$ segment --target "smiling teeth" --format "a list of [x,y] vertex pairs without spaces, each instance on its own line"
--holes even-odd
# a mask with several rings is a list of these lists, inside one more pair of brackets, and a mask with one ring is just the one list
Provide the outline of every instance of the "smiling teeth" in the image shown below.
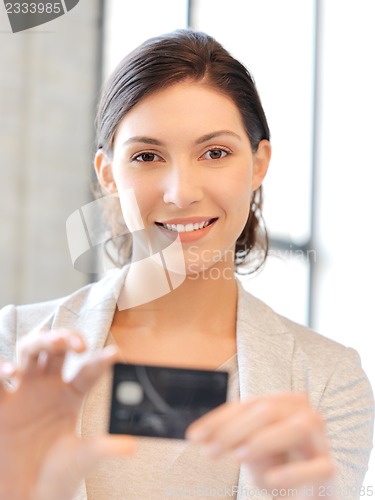
[[210,224],[210,221],[206,221],[204,222],[192,224],[192,223],[186,225],[180,224],[162,224],[163,227],[169,230],[181,233],[184,232],[189,232],[198,230],[202,229]]

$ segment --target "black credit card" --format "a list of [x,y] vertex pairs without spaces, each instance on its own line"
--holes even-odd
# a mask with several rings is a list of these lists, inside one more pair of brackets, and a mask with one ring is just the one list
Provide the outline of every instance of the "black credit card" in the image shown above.
[[113,366],[113,382],[109,432],[115,434],[129,434],[133,435],[179,439],[183,439],[187,428],[192,422],[204,414],[225,402],[227,397],[228,373],[223,371],[190,369],[145,365],[124,364],[118,363]]

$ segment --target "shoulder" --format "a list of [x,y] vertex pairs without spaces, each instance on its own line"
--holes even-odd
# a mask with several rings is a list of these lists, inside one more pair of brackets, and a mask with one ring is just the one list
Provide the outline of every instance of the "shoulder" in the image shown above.
[[293,321],[276,312],[268,305],[250,293],[239,283],[239,292],[238,315],[249,329],[256,329],[267,336],[290,334],[295,342],[295,349],[304,350],[312,355],[318,350],[320,354],[324,353],[341,355],[346,348],[344,345],[325,336],[313,330],[306,326]]
[[92,310],[99,310],[106,307],[109,300],[112,304],[115,300],[115,284],[118,279],[119,273],[112,274],[96,282],[88,284],[68,295],[63,297],[47,301],[22,305],[8,305],[0,309],[0,331],[1,335],[0,350],[0,357],[10,357],[14,351],[15,342],[34,329],[51,328],[57,314],[62,315],[72,313],[78,315],[83,311]]
[[314,406],[321,408],[330,407],[334,400],[333,408],[340,408],[340,403],[355,412],[359,406],[364,419],[368,424],[367,435],[372,427],[374,401],[372,389],[367,376],[362,367],[360,357],[356,350],[322,335],[277,313],[269,306],[246,291],[240,285],[239,292],[239,306],[238,315],[241,323],[238,334],[246,339],[242,343],[243,349],[251,356],[262,359],[261,365],[263,372],[268,369],[270,378],[274,372],[281,374],[288,382],[291,390],[307,392]]
[[295,322],[279,314],[263,302],[248,292],[240,285],[239,290],[238,319],[238,333],[243,339],[241,344],[250,356],[256,356],[266,362],[272,363],[271,371],[277,370],[287,372],[293,389],[309,392],[317,406],[322,396],[329,386],[354,389],[354,385],[359,392],[365,392],[371,400],[371,389],[366,375],[362,368],[360,357],[356,350],[321,334],[305,326]]
[[69,295],[52,300],[21,305],[8,305],[0,310],[0,325],[3,332],[4,327],[9,326],[22,332],[25,330],[30,330],[38,327],[38,325],[48,322],[48,318],[52,318],[61,305],[75,299],[75,298],[82,299],[87,295],[94,284],[89,284]]

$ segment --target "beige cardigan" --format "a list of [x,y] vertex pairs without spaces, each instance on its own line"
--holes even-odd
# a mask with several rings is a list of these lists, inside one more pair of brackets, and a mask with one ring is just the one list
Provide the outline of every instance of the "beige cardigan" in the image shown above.
[[[368,380],[361,367],[359,356],[355,351],[320,335],[275,313],[272,309],[245,291],[238,282],[237,329],[237,348],[240,395],[241,399],[263,394],[285,391],[303,391],[307,393],[312,405],[319,410],[325,419],[333,455],[338,467],[337,490],[339,498],[349,500],[360,498],[359,489],[365,475],[372,446],[374,403],[372,391]],[[34,328],[68,328],[80,330],[87,339],[90,351],[104,347],[116,308],[116,298],[123,284],[124,272],[118,271],[111,276],[89,285],[64,298],[44,303],[20,306],[7,306],[0,311],[0,358],[14,359],[17,340]],[[240,473],[237,498],[246,500],[253,486],[242,467]],[[81,358],[72,353],[67,360],[65,372],[68,377],[78,368]],[[251,500],[270,498],[263,495],[251,494]],[[77,498],[84,499],[86,494],[82,491]]]

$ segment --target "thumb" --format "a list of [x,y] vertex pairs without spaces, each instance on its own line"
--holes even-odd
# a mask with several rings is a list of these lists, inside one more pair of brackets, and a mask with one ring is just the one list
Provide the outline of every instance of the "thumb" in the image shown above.
[[81,367],[74,377],[69,383],[75,390],[83,396],[90,390],[111,365],[122,360],[118,349],[114,346],[110,345],[101,350],[95,352]]
[[89,439],[83,442],[83,446],[82,453],[84,457],[83,462],[87,463],[89,468],[97,465],[102,460],[106,458],[121,457],[132,455],[136,450],[136,441],[134,437],[126,435],[101,435],[101,436]]

